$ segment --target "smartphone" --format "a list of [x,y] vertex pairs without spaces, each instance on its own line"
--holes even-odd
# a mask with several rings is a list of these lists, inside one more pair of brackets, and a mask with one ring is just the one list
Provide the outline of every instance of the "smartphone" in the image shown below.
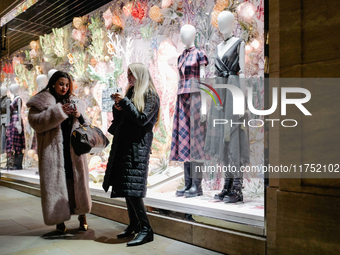
[[122,88],[121,87],[117,87],[113,89],[113,94],[111,95],[111,99],[114,100],[115,98],[114,94],[119,93],[121,94],[122,92]]
[[78,104],[79,100],[73,99],[71,99],[70,102],[70,106],[74,111],[77,104]]

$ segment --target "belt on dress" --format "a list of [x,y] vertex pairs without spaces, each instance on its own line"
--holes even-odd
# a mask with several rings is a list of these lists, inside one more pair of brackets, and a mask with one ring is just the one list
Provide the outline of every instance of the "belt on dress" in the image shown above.
[[218,73],[218,77],[228,78],[230,75],[237,75],[237,72],[233,71],[223,71]]

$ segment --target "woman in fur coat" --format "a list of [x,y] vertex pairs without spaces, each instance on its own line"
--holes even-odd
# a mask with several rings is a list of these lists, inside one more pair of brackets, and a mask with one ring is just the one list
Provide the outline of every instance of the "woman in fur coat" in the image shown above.
[[78,219],[80,223],[79,229],[86,231],[88,227],[85,214],[90,212],[92,204],[89,187],[89,175],[86,155],[77,156],[70,144],[70,139],[72,132],[82,124],[89,121],[85,117],[85,105],[81,100],[77,105],[69,103],[76,98],[73,94],[73,85],[71,77],[66,72],[56,71],[50,79],[48,85],[40,92],[28,101],[27,106],[30,107],[28,118],[30,124],[37,134],[41,198],[44,221],[46,225],[56,225],[57,231],[65,234],[66,228],[64,221],[70,220],[71,214],[75,214],[79,215]]
[[115,101],[114,108],[114,121],[108,131],[114,136],[104,180],[103,187],[106,192],[111,185],[112,189],[111,197],[125,197],[130,221],[129,226],[121,233],[116,237],[121,238],[139,232],[137,236],[131,241],[126,244],[129,246],[134,246],[143,244],[147,242],[153,241],[153,232],[148,220],[143,201],[143,197],[145,197],[148,172],[149,159],[151,151],[151,146],[153,138],[153,128],[159,118],[159,112],[160,100],[146,65],[135,63],[128,66],[128,78],[130,86],[125,97],[118,93],[111,95]]

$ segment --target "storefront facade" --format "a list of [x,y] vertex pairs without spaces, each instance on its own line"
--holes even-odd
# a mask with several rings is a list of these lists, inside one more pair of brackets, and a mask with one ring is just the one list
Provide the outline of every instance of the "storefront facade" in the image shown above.
[[[313,220],[318,219],[321,213],[327,216],[320,221],[330,228],[335,224],[336,212],[326,209],[325,195],[331,204],[339,197],[337,180],[326,181],[309,179],[265,179],[263,175],[244,176],[244,202],[233,204],[218,202],[212,198],[223,188],[224,177],[222,173],[204,174],[202,183],[204,195],[191,198],[176,197],[176,190],[183,186],[183,162],[169,160],[171,149],[172,126],[177,94],[178,80],[177,58],[185,49],[180,36],[181,27],[186,24],[194,25],[197,32],[195,46],[206,52],[209,62],[205,69],[207,78],[213,78],[215,70],[216,47],[223,39],[218,30],[217,16],[225,8],[235,13],[234,37],[243,38],[246,43],[245,76],[256,80],[253,90],[255,106],[265,110],[270,96],[268,92],[274,84],[266,86],[261,78],[305,77],[320,77],[332,75],[331,70],[335,72],[337,64],[318,54],[319,60],[307,53],[314,48],[302,47],[301,41],[311,39],[302,37],[313,34],[312,28],[307,34],[304,26],[319,28],[308,24],[309,19],[301,18],[313,11],[301,2],[297,4],[292,1],[201,1],[115,1],[99,2],[89,13],[74,5],[72,10],[80,15],[74,15],[68,11],[65,20],[71,21],[60,26],[55,26],[52,33],[43,34],[14,51],[9,48],[1,60],[2,70],[2,86],[8,87],[14,82],[21,87],[20,94],[24,102],[39,90],[36,78],[54,68],[70,72],[75,80],[76,92],[88,104],[87,113],[95,125],[106,131],[112,119],[110,102],[105,100],[111,89],[120,87],[125,91],[126,81],[126,69],[129,63],[140,62],[147,64],[161,97],[162,121],[155,133],[148,180],[148,193],[145,203],[150,213],[150,221],[156,233],[227,254],[301,254],[302,244],[316,237],[330,241],[331,248],[337,249],[334,237],[316,234],[312,231],[300,239],[298,230],[306,227],[314,230]],[[303,163],[312,155],[303,143],[304,130],[292,131],[275,126],[269,130],[262,127],[249,129],[249,165],[286,164],[297,161]],[[110,199],[102,190],[101,185],[109,150],[108,146],[105,151],[97,155],[89,155],[90,183],[93,205],[92,213],[128,224],[124,199]],[[26,133],[25,170],[17,171],[2,170],[2,184],[39,195],[39,188],[27,184],[38,183],[36,154],[34,150],[34,132],[27,132],[27,114],[23,114]],[[28,3],[33,6],[21,6],[12,14],[13,21],[8,21],[8,26],[26,14],[30,22],[41,22],[46,18],[45,26],[49,27],[55,21],[47,19],[46,2]],[[330,68],[320,76],[314,71],[320,67],[319,61],[324,61]],[[319,144],[327,143],[328,150],[321,154],[335,155],[331,153],[332,142],[324,138]],[[29,11],[37,13],[38,8],[45,11],[40,17],[29,17]],[[59,6],[60,15],[69,8]],[[301,223],[302,217],[309,217],[311,221]],[[27,183],[16,183],[10,180],[22,180]],[[291,240],[290,234],[295,235],[296,242]],[[328,250],[319,243],[318,249]],[[312,208],[306,214],[305,207]],[[34,37],[34,31],[30,31],[30,36]],[[274,113],[269,118],[277,118]],[[322,9],[314,10],[322,13]],[[297,139],[301,142],[296,146]]]

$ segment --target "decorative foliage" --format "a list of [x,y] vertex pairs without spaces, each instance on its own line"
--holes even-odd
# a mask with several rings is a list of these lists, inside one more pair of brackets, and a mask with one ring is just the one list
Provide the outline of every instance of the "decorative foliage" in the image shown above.
[[179,17],[183,17],[182,6],[183,5],[181,0],[173,0],[171,5],[167,8],[161,9],[161,12],[162,16],[170,20],[174,20]]
[[108,73],[104,75],[99,74],[91,65],[88,65],[86,72],[87,71],[89,75],[89,77],[90,79],[99,81],[100,83],[105,84],[109,87],[112,87],[113,75],[110,73]]
[[151,36],[152,32],[152,28],[149,24],[148,26],[143,27],[140,29],[141,33],[143,39],[149,39]]
[[255,22],[250,23],[246,22],[241,22],[243,21],[239,20],[239,24],[240,24],[243,30],[243,32],[241,36],[247,43],[253,38],[259,37],[258,36],[257,23]]
[[7,74],[13,74],[13,69],[11,64],[9,63],[10,64],[5,63],[5,64],[2,68],[3,72],[5,72]]
[[14,66],[14,71],[17,79],[16,80],[17,84],[21,87],[27,90],[29,95],[32,96],[34,91],[35,91],[34,76],[34,71],[30,71],[26,69],[24,64],[18,64]]
[[199,18],[200,16],[201,21],[197,27],[198,32],[206,39],[205,43],[207,43],[211,40],[213,36],[214,30],[213,24],[211,23],[211,19],[212,11],[211,13],[210,11],[208,16],[202,8],[198,14]]
[[40,44],[43,51],[45,55],[44,59],[46,60],[44,61],[50,62],[53,66],[57,66],[63,63],[64,63],[66,55],[68,42],[68,31],[64,31],[64,27],[59,29],[52,29],[53,35],[54,36],[50,35],[40,36]]
[[86,55],[83,51],[79,51],[77,52],[76,52],[72,55],[70,52],[68,55],[70,63],[71,64],[73,64],[73,71],[70,71],[70,73],[75,79],[77,81],[84,78],[85,77],[86,69],[86,64],[85,66],[86,60]]
[[92,41],[90,46],[89,47],[88,52],[94,57],[97,62],[100,61],[104,60],[104,31],[101,27],[99,18],[97,17],[98,18],[91,17],[91,22],[92,22],[88,27],[90,30],[92,34]]
[[147,4],[143,3],[142,5],[139,1],[132,9],[131,14],[134,19],[140,22],[143,20],[147,13]]

